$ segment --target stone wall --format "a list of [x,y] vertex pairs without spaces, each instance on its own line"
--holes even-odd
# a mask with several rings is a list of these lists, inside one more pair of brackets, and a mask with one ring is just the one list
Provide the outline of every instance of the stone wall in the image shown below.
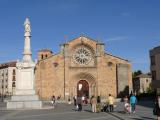
[[[81,80],[85,80],[88,82],[89,86],[89,95],[99,95],[104,98],[105,98],[109,95],[107,94],[111,94],[116,97],[117,97],[118,93],[117,92],[117,65],[119,64],[123,64],[127,66],[127,70],[121,68],[119,72],[118,71],[119,76],[119,91],[123,89],[124,89],[124,85],[128,85],[130,89],[132,89],[131,76],[131,66],[129,62],[121,58],[114,56],[110,54],[105,54],[103,49],[104,44],[101,44],[101,49],[97,49],[97,42],[91,39],[85,37],[83,40],[83,45],[81,37],[77,38],[67,43],[67,48],[65,48],[66,46],[61,47],[61,51],[58,55],[54,55],[44,60],[39,60],[35,70],[36,75],[35,80],[36,78],[36,90],[42,99],[50,99],[53,94],[56,96],[61,96],[62,99],[66,98],[66,101],[68,97],[72,98],[73,96],[77,95],[77,83]],[[75,63],[72,56],[76,48],[76,46],[80,46],[81,45],[85,46],[89,46],[93,56],[92,62],[84,66],[81,66]],[[98,51],[99,55],[96,54]],[[65,51],[65,55],[64,57],[64,53]],[[124,84],[125,82],[126,80],[126,84]],[[124,83],[121,85],[120,83]],[[122,71],[123,73],[120,72]]]

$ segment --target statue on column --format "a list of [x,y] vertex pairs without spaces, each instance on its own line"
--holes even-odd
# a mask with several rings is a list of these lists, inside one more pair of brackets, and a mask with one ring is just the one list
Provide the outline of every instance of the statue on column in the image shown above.
[[25,36],[30,36],[31,29],[30,26],[30,22],[28,18],[27,17],[24,23],[25,31]]
[[39,100],[39,96],[37,94],[36,96],[35,87],[34,71],[36,64],[32,59],[31,55],[32,55],[30,47],[30,34],[31,30],[30,26],[30,22],[28,18],[27,17],[24,23],[24,30],[25,28],[24,35],[24,48],[23,57],[22,61],[17,62],[16,67],[17,67],[16,74],[16,88],[14,93],[12,97],[11,96],[11,100],[7,102],[7,108],[10,109],[20,109],[37,108],[41,108],[42,106],[42,101]]

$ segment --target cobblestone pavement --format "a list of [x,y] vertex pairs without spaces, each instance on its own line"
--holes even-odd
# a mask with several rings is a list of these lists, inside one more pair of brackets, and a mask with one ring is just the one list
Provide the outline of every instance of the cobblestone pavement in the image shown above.
[[117,103],[117,107],[116,107],[114,112],[112,113],[106,113],[102,112],[100,113],[92,113],[91,110],[90,106],[88,105],[83,106],[83,111],[80,112],[75,110],[74,106],[73,105],[61,104],[57,104],[54,110],[51,106],[45,106],[43,109],[39,110],[9,110],[1,109],[0,112],[0,120],[54,120],[52,119],[57,120],[155,120],[156,116],[155,117],[152,113],[152,102],[148,101],[144,102],[142,102],[142,105],[137,105],[135,114],[127,114],[123,113],[123,103]]

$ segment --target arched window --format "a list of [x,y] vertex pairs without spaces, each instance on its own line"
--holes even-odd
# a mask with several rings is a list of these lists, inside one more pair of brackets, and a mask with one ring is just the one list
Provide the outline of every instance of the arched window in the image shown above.
[[114,64],[112,62],[108,62],[108,67],[110,67]]

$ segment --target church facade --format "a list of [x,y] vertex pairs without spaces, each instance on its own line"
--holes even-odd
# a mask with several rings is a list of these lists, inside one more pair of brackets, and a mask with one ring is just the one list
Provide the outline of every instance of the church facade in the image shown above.
[[60,45],[62,50],[57,54],[53,54],[51,50],[45,49],[39,50],[38,55],[38,62],[36,66],[35,73],[35,84],[37,94],[39,95],[41,99],[51,99],[52,94],[53,95],[61,97],[61,99],[66,100],[76,95],[79,96],[85,96],[89,98],[93,95],[98,96],[102,96],[100,97],[105,98],[109,95],[107,94],[111,94],[115,97],[121,97],[124,95],[128,95],[132,88],[132,78],[131,65],[129,61],[112,55],[105,52],[104,48],[104,44],[90,38],[83,36],[81,36]]

